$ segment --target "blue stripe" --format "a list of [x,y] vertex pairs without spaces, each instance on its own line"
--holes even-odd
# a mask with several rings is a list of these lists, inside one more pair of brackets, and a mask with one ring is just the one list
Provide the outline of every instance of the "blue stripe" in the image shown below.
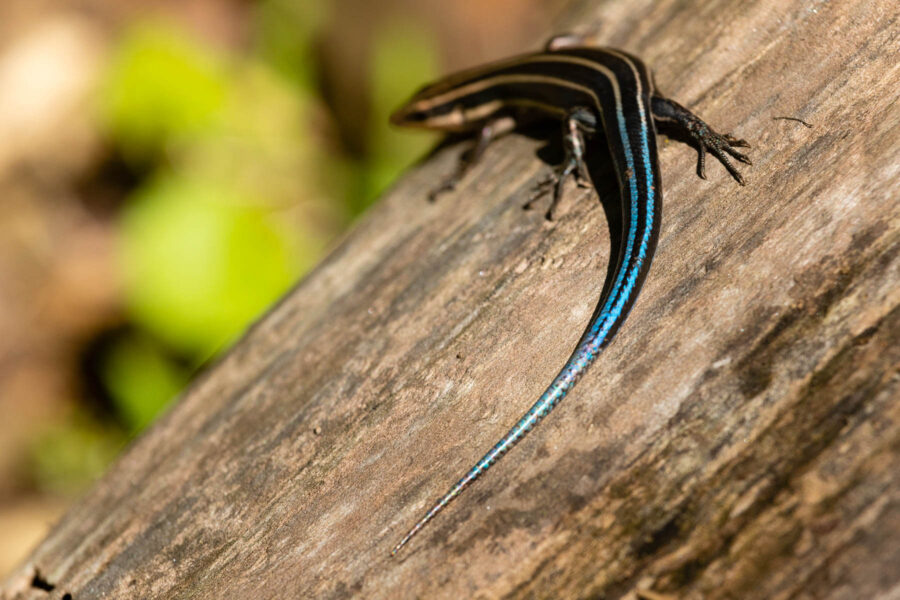
[[[623,106],[623,100],[620,94],[615,110],[626,167],[625,173],[620,172],[618,177],[627,179],[630,202],[630,214],[626,245],[614,284],[597,318],[591,323],[589,333],[539,399],[515,425],[416,524],[393,550],[393,555],[413,537],[416,533],[470,484],[477,479],[522,438],[559,403],[594,360],[611,329],[624,318],[624,307],[633,297],[638,278],[646,260],[654,224],[655,183],[652,165],[646,109],[640,97],[636,97],[640,130],[640,153],[643,165],[646,194],[644,201],[646,209],[643,235],[637,250],[637,256],[633,257],[638,227],[637,219],[642,197],[638,184]],[[641,85],[640,75],[636,73],[636,87]],[[603,114],[603,105],[597,109]],[[644,96],[649,102],[649,93]]]
[[[592,325],[591,334],[566,364],[547,389],[526,414],[469,472],[459,483],[473,480],[486,470],[504,453],[517,442],[564,398],[576,380],[592,363],[607,333],[621,315],[624,306],[629,299],[646,255],[653,217],[654,181],[650,160],[645,111],[640,108],[641,146],[647,194],[646,204],[647,210],[644,231],[636,260],[628,275],[624,289],[622,285],[627,269],[620,269],[611,293],[598,317]],[[635,173],[633,155],[622,108],[619,104],[615,110],[627,167],[631,173]],[[636,177],[631,177],[628,182],[632,218],[637,215],[641,196]],[[631,218],[623,261],[623,266],[630,261],[637,232],[637,220]],[[614,301],[616,306],[610,313],[610,305]]]
[[[654,178],[650,161],[646,114],[642,108],[640,112],[641,136],[641,152],[643,160],[647,194],[646,203],[646,216],[643,235],[635,264],[630,272],[624,289],[618,294],[618,288],[625,270],[620,271],[620,275],[604,309],[605,313],[609,304],[618,296],[618,301],[612,313],[608,315],[602,313],[596,320],[591,330],[594,339],[586,339],[583,346],[599,346],[605,339],[606,334],[619,318],[622,310],[630,297],[647,252],[654,216],[653,208],[655,203]],[[637,220],[632,220],[625,254],[625,258],[630,258],[637,227]],[[638,195],[634,177],[632,183],[632,216],[637,213]],[[616,107],[620,127],[624,129],[624,121],[620,107]],[[623,145],[630,153],[630,147],[623,134]],[[630,155],[626,155],[629,168],[634,169]]]

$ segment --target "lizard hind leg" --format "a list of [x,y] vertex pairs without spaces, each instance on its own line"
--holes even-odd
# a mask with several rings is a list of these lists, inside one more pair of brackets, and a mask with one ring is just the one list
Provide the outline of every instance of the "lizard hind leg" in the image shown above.
[[597,118],[591,110],[581,107],[576,107],[569,112],[563,123],[563,142],[565,153],[564,161],[549,175],[537,184],[529,200],[522,208],[528,211],[535,202],[552,189],[553,193],[550,205],[545,214],[545,219],[549,221],[553,220],[554,211],[560,200],[565,182],[569,177],[574,175],[577,184],[581,187],[590,187],[590,176],[584,159],[585,155],[585,136],[590,136],[595,132],[597,124]]

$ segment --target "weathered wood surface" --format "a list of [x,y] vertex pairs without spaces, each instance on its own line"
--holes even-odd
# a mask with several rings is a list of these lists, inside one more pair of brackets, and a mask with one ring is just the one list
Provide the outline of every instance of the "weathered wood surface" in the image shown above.
[[[590,316],[606,272],[609,248],[605,218],[592,191],[570,188],[554,225],[518,208],[548,166],[535,158],[536,142],[517,135],[498,142],[457,192],[428,205],[424,192],[451,167],[462,146],[448,147],[399,182],[317,270],[284,299],[147,434],[142,437],[3,585],[3,598],[342,598],[346,597],[895,598],[900,594],[900,257],[900,74],[897,3],[892,0],[644,2],[576,2],[568,22],[596,28],[610,44],[636,51],[654,66],[661,88],[720,128],[753,142],[746,188],[735,185],[718,165],[710,164],[708,183],[694,177],[694,151],[673,142],[661,147],[665,213],[658,254],[641,298],[616,341],[553,416],[418,537],[397,560],[387,554],[409,526],[527,409],[567,357]],[[35,570],[53,591],[34,588]],[[773,116],[804,118],[812,128]]]

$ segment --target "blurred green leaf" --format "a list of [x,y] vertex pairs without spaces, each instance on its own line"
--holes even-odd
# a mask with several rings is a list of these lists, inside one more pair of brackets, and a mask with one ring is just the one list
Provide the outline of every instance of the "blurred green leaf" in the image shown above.
[[341,194],[341,185],[324,175],[337,158],[325,153],[312,126],[327,123],[327,116],[312,95],[293,87],[269,67],[256,62],[246,60],[233,68],[230,98],[222,111],[217,127],[193,139],[176,166],[180,171],[193,178],[216,181],[232,187],[245,196],[273,208],[313,202],[318,204],[317,209],[338,215],[341,203],[335,201]]
[[127,209],[122,222],[122,253],[128,303],[137,322],[175,347],[206,357],[235,336],[293,282],[300,269],[295,239],[286,228],[279,226],[261,209],[228,188],[211,183],[167,175],[144,189]]
[[126,33],[113,61],[101,95],[101,114],[106,125],[130,158],[143,159],[164,148],[165,144],[173,140],[187,139],[211,126],[225,101],[228,90],[228,82],[222,62],[210,49],[199,45],[173,27],[158,23],[141,25]]
[[187,382],[188,376],[184,369],[177,367],[161,350],[159,346],[137,335],[130,335],[116,341],[104,357],[101,375],[112,397],[118,415],[124,422],[130,433],[134,434],[147,427],[178,393]]

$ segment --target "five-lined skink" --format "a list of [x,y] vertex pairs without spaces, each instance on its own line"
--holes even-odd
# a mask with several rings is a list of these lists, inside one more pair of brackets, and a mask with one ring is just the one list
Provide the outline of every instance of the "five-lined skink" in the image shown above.
[[413,527],[391,551],[392,557],[434,517],[536,426],[566,395],[620,328],[636,299],[650,267],[656,245],[661,215],[661,188],[656,141],[656,125],[664,123],[691,139],[699,148],[698,173],[704,179],[705,151],[710,151],[742,186],[744,181],[727,156],[750,165],[749,159],[735,148],[748,147],[746,141],[717,133],[684,107],[658,94],[650,70],[637,58],[620,50],[591,45],[588,39],[568,34],[551,39],[544,51],[517,57],[452,75],[420,91],[392,116],[393,124],[449,131],[480,131],[479,138],[470,157],[438,191],[451,189],[494,138],[512,129],[522,115],[546,117],[563,121],[565,158],[555,175],[544,183],[555,184],[548,219],[560,196],[563,183],[571,174],[581,181],[589,181],[585,160],[588,140],[600,129],[604,132],[620,187],[622,234],[612,277],[578,345],[550,386],[523,416]]

